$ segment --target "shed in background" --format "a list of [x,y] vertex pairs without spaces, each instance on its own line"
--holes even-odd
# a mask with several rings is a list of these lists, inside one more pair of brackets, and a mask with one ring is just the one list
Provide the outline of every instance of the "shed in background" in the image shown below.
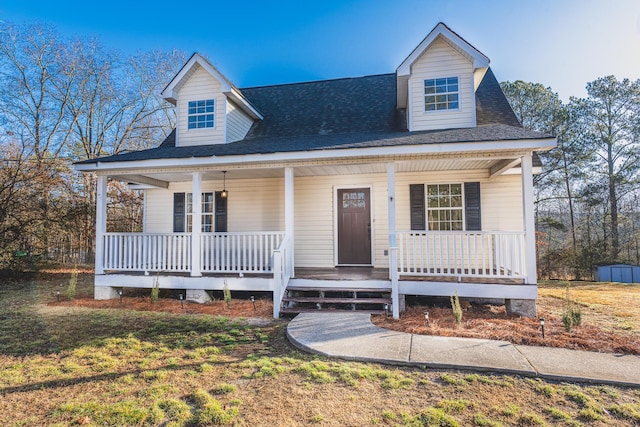
[[595,266],[594,276],[596,281],[628,283],[640,283],[640,266],[625,264],[614,264],[610,265]]

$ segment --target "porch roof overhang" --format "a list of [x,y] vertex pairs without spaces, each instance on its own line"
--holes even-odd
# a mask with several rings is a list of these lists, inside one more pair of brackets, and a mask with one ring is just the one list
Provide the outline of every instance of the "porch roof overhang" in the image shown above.
[[[155,185],[130,178],[138,175],[168,181],[166,173],[186,174],[193,171],[251,169],[254,176],[271,176],[269,169],[281,169],[288,166],[305,167],[307,173],[327,174],[340,172],[335,168],[341,165],[349,165],[349,173],[355,173],[353,164],[370,165],[392,161],[404,162],[408,170],[490,169],[492,175],[500,174],[517,165],[517,160],[520,156],[537,151],[549,150],[557,145],[555,137],[505,125],[488,125],[473,128],[438,131],[306,136],[294,138],[263,138],[227,144],[182,147],[162,146],[156,148],[79,162],[74,165],[78,171],[117,176],[140,184]],[[360,173],[377,172],[375,167],[370,166]]]

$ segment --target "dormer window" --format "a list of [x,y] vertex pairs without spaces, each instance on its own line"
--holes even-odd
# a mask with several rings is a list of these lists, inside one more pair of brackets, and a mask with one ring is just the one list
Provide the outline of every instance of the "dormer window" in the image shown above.
[[424,80],[425,107],[425,111],[450,110],[455,110],[459,108],[459,86],[458,77],[448,77],[444,78],[428,79]]
[[214,99],[190,101],[188,103],[188,129],[210,128],[214,128]]

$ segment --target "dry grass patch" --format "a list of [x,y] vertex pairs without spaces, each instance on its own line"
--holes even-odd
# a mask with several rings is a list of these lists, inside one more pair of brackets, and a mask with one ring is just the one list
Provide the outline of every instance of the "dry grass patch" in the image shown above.
[[[52,294],[42,282],[12,287],[0,286],[0,342],[9,339],[13,345],[0,348],[0,426],[61,426],[76,425],[119,426],[123,425],[188,427],[202,425],[275,426],[359,426],[368,425],[401,426],[443,425],[456,426],[563,425],[624,426],[639,424],[640,389],[557,383],[515,376],[384,366],[379,364],[347,362],[304,354],[292,347],[285,338],[285,322],[273,322],[259,326],[238,319],[204,314],[145,311],[43,305]],[[86,290],[81,276],[78,285],[79,295]],[[8,331],[13,331],[24,343],[20,346]],[[30,331],[22,334],[20,327]]]

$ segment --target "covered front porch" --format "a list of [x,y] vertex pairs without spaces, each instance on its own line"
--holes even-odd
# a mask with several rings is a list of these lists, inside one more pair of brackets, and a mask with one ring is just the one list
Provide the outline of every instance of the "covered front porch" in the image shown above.
[[[339,286],[388,288],[391,292],[393,316],[399,317],[402,295],[450,296],[456,291],[461,297],[533,299],[537,297],[535,273],[535,243],[533,229],[533,168],[531,152],[510,152],[454,159],[450,156],[435,156],[412,159],[399,156],[355,161],[327,160],[324,165],[311,164],[256,166],[213,165],[189,172],[183,168],[168,169],[108,170],[98,175],[96,260],[96,298],[112,298],[119,287],[153,287],[156,283],[162,288],[184,289],[195,299],[205,291],[222,289],[273,292],[275,317],[279,316],[283,299],[289,286]],[[499,199],[502,188],[517,188],[517,200],[504,200],[498,209],[518,211],[521,216],[508,220],[519,225],[516,229],[492,230],[505,215],[484,208],[488,230],[411,230],[409,214],[409,185],[414,182],[462,182],[470,179],[481,181],[489,204]],[[370,199],[368,233],[370,257],[360,265],[344,264],[339,258],[338,206],[340,189],[366,189]],[[139,233],[113,233],[106,230],[106,191],[108,178],[128,182],[145,191],[144,231]],[[229,215],[228,231],[216,231],[207,227],[205,193],[224,189],[228,193]],[[190,193],[189,231],[171,232],[171,199],[176,192]],[[519,164],[516,187],[513,174],[507,179],[500,174]],[[361,278],[351,277],[358,270]]]

